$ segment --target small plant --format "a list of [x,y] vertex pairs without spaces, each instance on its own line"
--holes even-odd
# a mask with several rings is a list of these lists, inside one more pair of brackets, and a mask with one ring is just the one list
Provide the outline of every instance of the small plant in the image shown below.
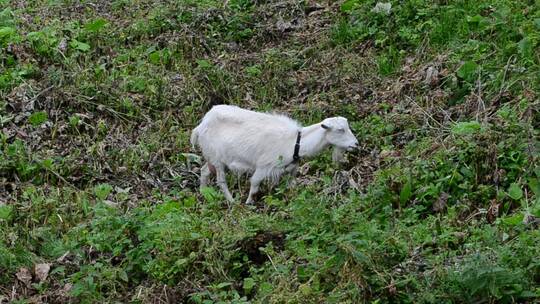
[[31,32],[26,35],[26,39],[31,43],[34,50],[40,55],[48,58],[55,59],[57,54],[57,48],[60,41],[55,30],[51,27],[47,27],[39,31]]
[[12,217],[13,208],[11,206],[7,205],[4,205],[0,206],[0,220],[9,221]]
[[8,44],[16,41],[18,37],[15,28],[7,26],[3,26],[5,27],[0,27],[0,44],[4,46]]
[[97,186],[96,186],[94,190],[94,192],[96,196],[99,200],[103,200],[107,198],[107,196],[111,193],[113,189],[111,185],[107,184],[101,184]]
[[79,116],[75,115],[74,115],[69,118],[69,125],[74,129],[76,129],[82,122]]
[[105,19],[101,18],[98,18],[93,21],[86,24],[85,23],[84,29],[85,31],[93,33],[96,33],[100,31],[106,27],[109,22]]
[[86,52],[90,50],[91,48],[92,47],[88,44],[74,39],[70,42],[70,47],[74,49],[82,52]]
[[463,293],[470,300],[489,297],[493,297],[504,302],[512,299],[524,297],[533,296],[530,292],[525,292],[525,283],[522,279],[522,275],[518,272],[495,265],[492,261],[487,261],[479,257],[476,257],[462,269],[455,274],[455,280],[457,280],[460,287],[464,289]]
[[247,74],[253,77],[258,77],[262,72],[260,65],[254,65],[246,68],[246,70],[245,70]]
[[28,122],[34,126],[38,126],[44,123],[48,120],[48,116],[46,112],[40,111],[39,112],[35,112],[28,117]]

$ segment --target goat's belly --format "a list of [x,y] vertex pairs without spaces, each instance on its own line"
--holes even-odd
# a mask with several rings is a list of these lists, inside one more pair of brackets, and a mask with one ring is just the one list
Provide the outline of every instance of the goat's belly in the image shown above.
[[253,171],[253,168],[249,164],[241,162],[235,161],[227,165],[228,168],[232,171],[240,173],[244,173]]

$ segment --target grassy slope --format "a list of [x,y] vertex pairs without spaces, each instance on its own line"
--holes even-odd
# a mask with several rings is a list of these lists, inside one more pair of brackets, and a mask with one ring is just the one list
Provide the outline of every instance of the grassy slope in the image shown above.
[[[540,235],[537,221],[540,216],[539,115],[540,65],[540,10],[538,1],[394,1],[390,15],[372,12],[375,1],[318,2],[230,0],[225,7],[222,1],[160,1],[138,0],[94,1],[55,0],[21,1],[0,0],[0,61],[0,270],[0,301],[41,302],[216,302],[490,302],[532,301],[540,299]],[[240,205],[227,206],[218,192],[196,193],[198,162],[190,153],[188,133],[208,108],[217,103],[232,103],[259,110],[279,109],[307,124],[331,115],[346,115],[363,146],[359,153],[349,156],[349,163],[338,169],[330,164],[328,152],[302,166],[299,186],[293,190],[281,186],[268,193],[256,209]],[[33,266],[49,262],[51,270],[41,282]],[[245,195],[246,185],[230,178],[235,193]]]

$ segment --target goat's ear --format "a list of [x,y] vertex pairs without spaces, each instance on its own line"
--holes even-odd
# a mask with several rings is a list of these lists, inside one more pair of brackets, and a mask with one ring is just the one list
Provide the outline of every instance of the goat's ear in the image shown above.
[[330,128],[330,127],[324,124],[321,124],[321,127],[324,129],[329,130]]

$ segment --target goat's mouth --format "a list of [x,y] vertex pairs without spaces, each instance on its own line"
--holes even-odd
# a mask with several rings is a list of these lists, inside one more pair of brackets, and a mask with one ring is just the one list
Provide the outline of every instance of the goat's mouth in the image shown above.
[[358,149],[358,146],[354,145],[350,145],[352,146],[349,146],[345,149],[349,152],[350,152],[354,151]]

